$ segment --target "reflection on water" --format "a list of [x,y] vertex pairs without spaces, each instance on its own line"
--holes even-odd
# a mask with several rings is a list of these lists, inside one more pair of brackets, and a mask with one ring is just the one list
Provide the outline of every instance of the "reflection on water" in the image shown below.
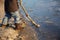
[[38,28],[36,29],[37,31],[39,40],[60,40],[60,0],[23,0],[23,3],[27,10],[30,15],[34,20],[35,21],[40,24],[41,24],[41,26],[38,30]]

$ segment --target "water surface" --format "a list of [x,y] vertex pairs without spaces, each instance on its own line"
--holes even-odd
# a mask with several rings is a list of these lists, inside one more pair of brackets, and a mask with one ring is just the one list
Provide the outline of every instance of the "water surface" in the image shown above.
[[36,28],[33,26],[36,30],[38,35],[39,40],[60,40],[60,0],[23,0],[23,4],[27,10],[29,14],[35,22],[36,22],[42,26],[40,28]]

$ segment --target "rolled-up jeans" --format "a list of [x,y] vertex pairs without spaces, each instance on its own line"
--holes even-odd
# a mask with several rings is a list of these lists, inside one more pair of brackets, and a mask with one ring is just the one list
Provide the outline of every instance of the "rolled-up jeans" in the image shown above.
[[[20,15],[18,10],[14,12],[9,12],[12,14],[9,16],[14,18],[14,23],[20,23]],[[3,25],[7,25],[8,23],[10,18],[7,16],[6,15],[3,19],[2,25],[3,23]]]
[[20,23],[20,16],[19,9],[18,11],[12,12],[11,11],[12,16],[14,19],[14,23]]

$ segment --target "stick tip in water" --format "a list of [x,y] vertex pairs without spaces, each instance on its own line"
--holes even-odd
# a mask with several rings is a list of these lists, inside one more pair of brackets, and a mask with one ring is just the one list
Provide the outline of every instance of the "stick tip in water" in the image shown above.
[[37,26],[38,27],[40,27],[39,23]]

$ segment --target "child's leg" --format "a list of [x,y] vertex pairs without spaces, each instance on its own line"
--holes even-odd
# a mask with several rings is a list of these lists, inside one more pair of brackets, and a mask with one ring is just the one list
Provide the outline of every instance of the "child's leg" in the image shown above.
[[2,27],[5,28],[8,23],[8,17],[6,15],[3,19],[2,23]]
[[23,26],[20,25],[21,21],[20,23],[20,16],[19,12],[18,8],[19,10],[17,0],[6,0],[5,3],[6,11],[9,11],[12,15],[13,16],[16,28],[17,29],[21,28]]
[[12,12],[11,12],[14,19],[15,25],[17,30],[20,30],[24,28],[23,26],[22,28],[21,22],[22,22],[20,18],[21,18],[19,13],[19,9],[18,11]]
[[11,12],[5,11],[5,17],[3,18],[2,25],[3,27],[7,27],[5,26],[9,24],[9,19],[10,19],[12,15],[9,13]]
[[13,16],[15,24],[16,23],[20,23],[20,17],[19,10],[18,10],[14,12],[11,12],[12,16]]

